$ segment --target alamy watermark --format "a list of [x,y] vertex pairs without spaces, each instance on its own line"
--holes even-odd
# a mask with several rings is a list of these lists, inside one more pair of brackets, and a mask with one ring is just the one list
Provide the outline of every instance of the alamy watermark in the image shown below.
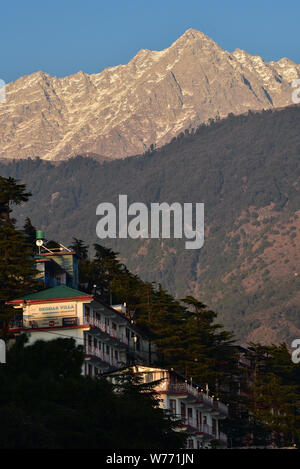
[[0,364],[2,364],[6,363],[6,344],[4,340],[0,339]]
[[6,102],[6,84],[4,80],[0,79],[0,102],[1,104],[5,104]]
[[293,81],[291,85],[295,89],[292,94],[292,100],[294,104],[299,104],[300,102],[300,79],[297,79]]
[[295,349],[297,349],[292,352],[292,362],[295,364],[299,364],[300,362],[300,339],[296,339],[292,342],[291,347]]
[[150,212],[146,204],[138,202],[133,203],[128,206],[128,200],[127,195],[119,195],[119,205],[117,209],[112,203],[100,203],[97,207],[96,214],[101,217],[96,226],[96,234],[101,239],[109,238],[113,239],[117,238],[124,239],[128,238],[135,239],[141,238],[166,239],[174,238],[175,239],[186,238],[185,249],[200,249],[204,244],[204,203],[182,203],[175,202],[170,205],[166,202],[150,204]]

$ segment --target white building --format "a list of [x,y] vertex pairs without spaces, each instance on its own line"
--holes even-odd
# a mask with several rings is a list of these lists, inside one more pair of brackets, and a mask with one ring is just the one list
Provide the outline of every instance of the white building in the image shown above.
[[38,340],[48,341],[61,337],[68,338],[74,338],[77,344],[84,346],[85,360],[83,374],[93,376],[137,362],[148,365],[151,354],[150,342],[140,333],[139,329],[124,316],[119,308],[115,309],[105,304],[92,295],[61,285],[24,296],[8,303],[14,306],[16,313],[14,319],[10,325],[10,332],[15,335],[24,333],[28,336],[30,345]]
[[[160,406],[164,409],[168,410],[175,418],[181,420],[181,424],[177,430],[187,432],[188,436],[187,448],[191,449],[212,448],[212,443],[220,447],[227,447],[227,438],[225,434],[220,431],[220,421],[224,419],[228,416],[228,407],[224,404],[197,386],[193,384],[184,377],[172,369],[170,369],[137,365],[130,368],[135,372],[139,374],[144,382],[150,383],[156,381],[161,381],[154,387],[160,396]],[[116,376],[121,373],[126,373],[126,369],[109,373],[109,378],[112,382],[116,382]]]
[[[125,315],[124,307],[120,304],[114,307],[106,305],[97,296],[77,290],[78,280],[78,260],[75,253],[61,245],[56,251],[43,248],[36,257],[37,277],[44,285],[53,287],[7,302],[15,308],[15,316],[10,325],[10,331],[13,336],[23,333],[27,334],[29,345],[40,340],[48,341],[60,338],[73,338],[77,344],[84,347],[85,359],[82,371],[84,375],[95,376],[105,373],[113,381],[115,374],[124,373],[130,365],[135,372],[140,374],[145,382],[161,380],[155,389],[160,395],[160,405],[182,422],[177,430],[188,432],[188,448],[198,449],[212,447],[212,441],[226,448],[227,438],[220,430],[220,421],[228,416],[228,407],[173,370],[150,367],[155,358],[155,347]],[[38,240],[42,240],[43,234],[37,234]],[[42,242],[37,246],[42,246]]]

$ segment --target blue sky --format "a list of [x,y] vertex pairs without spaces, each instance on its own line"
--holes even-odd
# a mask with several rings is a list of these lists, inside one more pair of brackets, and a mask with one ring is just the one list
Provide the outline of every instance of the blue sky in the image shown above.
[[64,76],[82,70],[88,73],[97,73],[110,66],[126,63],[141,49],[160,50],[167,47],[189,28],[194,28],[202,31],[216,41],[225,49],[231,51],[237,48],[245,49],[250,53],[260,55],[266,60],[277,60],[285,55],[300,64],[300,2],[295,0],[288,1],[268,0],[205,0],[108,0],[11,0],[7,3],[1,2],[0,27],[0,78],[7,82],[14,80],[20,76],[42,70],[53,75]]

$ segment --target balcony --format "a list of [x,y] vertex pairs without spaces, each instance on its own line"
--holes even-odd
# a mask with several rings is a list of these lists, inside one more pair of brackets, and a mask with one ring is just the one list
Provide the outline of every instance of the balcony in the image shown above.
[[203,435],[204,439],[211,440],[217,440],[218,438],[217,434],[214,432],[213,427],[212,427],[207,424],[203,424],[199,426],[199,433]]
[[219,435],[219,441],[223,444],[221,445],[227,446],[228,439],[227,438],[226,434],[225,434],[222,432],[220,432]]
[[127,346],[129,345],[129,340],[126,336],[122,334],[118,334],[117,331],[107,324],[104,323],[100,320],[91,316],[86,316],[84,320],[85,320],[85,322],[91,326],[96,328],[103,333],[107,335],[110,339],[114,339],[118,342],[123,344]]
[[[223,446],[227,445],[227,436],[222,432],[216,432],[213,427],[207,424],[200,424],[196,419],[192,418],[188,418],[186,419],[182,419],[182,425],[187,428],[187,431],[191,434],[196,434],[200,436],[205,440],[209,441],[216,440],[220,442]],[[176,417],[179,419],[181,417]]]
[[185,383],[165,383],[165,390],[170,393],[173,394],[187,394],[187,384]]
[[[171,383],[164,381],[158,385],[157,390],[159,392],[177,395],[185,395],[186,397],[196,401],[195,403],[201,407],[211,410],[214,408],[214,399],[190,384],[185,382],[179,383]],[[216,401],[217,405],[220,401]],[[222,404],[226,409],[228,408]]]
[[86,345],[85,348],[85,354],[92,357],[99,359],[112,367],[119,368],[120,364],[116,359],[109,354],[105,353],[103,350],[91,345]]
[[219,414],[219,416],[224,418],[228,416],[228,407],[224,404],[218,400],[214,400],[213,405],[213,410]]

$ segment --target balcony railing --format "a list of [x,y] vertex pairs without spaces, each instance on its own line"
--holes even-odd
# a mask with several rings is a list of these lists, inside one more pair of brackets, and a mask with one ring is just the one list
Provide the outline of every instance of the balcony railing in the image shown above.
[[225,416],[228,416],[228,407],[224,404],[221,402],[217,400],[214,400],[213,404],[214,410],[218,411],[221,414]]
[[219,439],[223,444],[227,445],[227,441],[228,441],[226,434],[225,434],[222,432],[220,432],[219,435]]
[[204,437],[210,439],[219,439],[215,431],[214,433],[213,427],[207,424],[203,424],[199,426],[199,432],[202,433],[203,433]]
[[[222,432],[216,432],[213,427],[207,424],[201,424],[194,418],[189,418],[183,419],[181,418],[183,425],[189,428],[192,433],[193,431],[198,434],[202,434],[204,438],[204,439],[213,440],[218,440],[223,444],[227,444],[227,436]],[[180,416],[176,418],[180,419]]]
[[220,401],[213,398],[209,396],[202,391],[199,391],[199,389],[185,382],[179,383],[171,383],[166,380],[164,380],[156,386],[156,391],[164,393],[175,394],[179,395],[181,394],[192,397],[196,400],[195,404],[208,410],[217,412],[221,416],[228,416],[228,407]]
[[104,323],[100,320],[91,316],[86,316],[85,321],[88,324],[92,326],[97,328],[110,337],[119,341],[126,345],[129,345],[129,341],[128,337],[123,334],[118,334],[116,329],[113,328],[109,325]]
[[171,392],[169,393],[179,394],[183,394],[187,393],[187,384],[185,383],[165,383],[166,392],[167,391]]
[[71,327],[83,325],[89,325],[98,329],[102,332],[107,335],[108,338],[114,339],[121,344],[129,346],[129,341],[128,337],[124,334],[120,334],[117,330],[109,325],[104,323],[100,320],[91,316],[84,316],[83,318],[77,317],[68,318],[55,317],[47,319],[48,318],[43,318],[35,320],[27,320],[23,318],[11,320],[9,325],[10,329],[39,329],[55,327]]
[[167,392],[171,394],[185,394],[190,396],[196,399],[199,404],[204,406],[208,408],[213,408],[214,404],[214,399],[190,384],[186,383],[170,383],[164,380],[157,388],[158,391],[163,391]]
[[105,353],[102,348],[100,349],[97,347],[90,345],[86,345],[85,348],[85,354],[93,356],[114,367],[118,367],[119,365],[118,361],[113,357],[109,354]]

